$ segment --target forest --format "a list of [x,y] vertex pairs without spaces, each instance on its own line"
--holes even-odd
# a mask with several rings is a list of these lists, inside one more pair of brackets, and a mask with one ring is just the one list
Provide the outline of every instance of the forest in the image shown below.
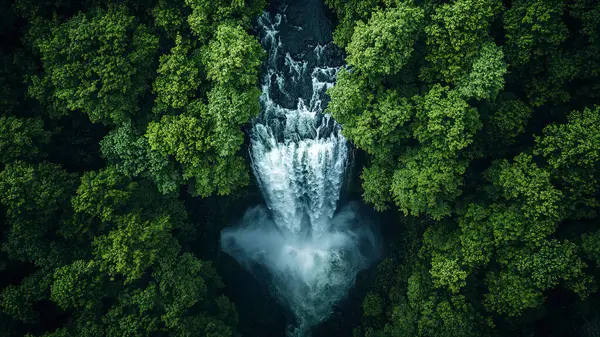
[[[53,337],[122,337],[165,336],[248,337],[284,336],[289,315],[267,288],[220,249],[220,233],[262,197],[248,153],[250,122],[260,114],[260,78],[268,55],[257,38],[256,19],[284,0],[4,0],[0,1],[0,223],[0,336]],[[312,337],[600,336],[600,37],[600,2],[589,0],[323,0],[336,45],[342,51],[345,65],[339,71],[326,110],[340,125],[354,155],[349,191],[372,210],[383,237],[383,256],[370,268],[360,271],[348,296],[312,332]]]

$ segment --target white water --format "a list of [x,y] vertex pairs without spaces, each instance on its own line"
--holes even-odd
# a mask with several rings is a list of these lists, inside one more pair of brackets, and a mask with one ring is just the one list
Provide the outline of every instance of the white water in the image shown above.
[[340,127],[329,115],[323,113],[326,97],[325,91],[334,84],[338,68],[326,66],[326,51],[333,45],[315,46],[311,55],[304,60],[295,60],[285,49],[279,35],[280,26],[286,24],[286,15],[265,13],[259,20],[261,44],[268,51],[267,68],[262,80],[261,115],[253,122],[251,136],[251,151],[252,167],[265,199],[268,209],[260,206],[249,209],[239,225],[223,230],[221,241],[222,249],[250,271],[260,268],[269,272],[268,280],[277,296],[296,316],[288,335],[307,336],[311,327],[328,318],[335,303],[342,299],[353,285],[358,271],[367,267],[378,257],[379,245],[376,233],[368,221],[360,216],[356,206],[351,204],[337,210],[341,190],[349,163],[349,149]]

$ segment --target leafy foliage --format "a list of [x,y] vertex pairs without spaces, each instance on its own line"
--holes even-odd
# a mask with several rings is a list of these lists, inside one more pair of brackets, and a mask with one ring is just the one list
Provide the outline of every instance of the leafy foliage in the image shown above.
[[179,34],[176,38],[176,44],[171,50],[170,54],[162,55],[160,59],[157,77],[155,81],[153,90],[156,94],[156,98],[154,108],[156,112],[162,112],[169,111],[169,108],[174,109],[181,109],[186,107],[199,89],[201,85],[201,80],[199,64],[200,60],[198,55],[190,55],[191,47]]
[[349,54],[347,61],[350,66],[370,74],[380,74],[388,75],[396,73],[402,69],[409,61],[413,52],[416,35],[419,31],[419,27],[424,15],[423,10],[417,7],[413,7],[402,3],[399,7],[382,12],[375,12],[366,24],[360,21],[356,25],[352,39],[346,48]]
[[572,112],[569,116],[569,123],[560,125],[555,124],[547,126],[544,130],[544,136],[537,138],[536,153],[545,157],[554,178],[568,195],[568,206],[575,215],[585,216],[590,210],[599,206],[596,196],[600,158],[600,138],[599,134],[600,128],[600,108],[592,110],[586,108],[581,112]]
[[252,18],[259,14],[266,4],[265,0],[254,0],[244,1],[228,1],[220,0],[216,1],[204,0],[185,0],[185,3],[192,11],[187,19],[189,25],[194,34],[201,39],[205,39],[209,37],[219,23],[226,21],[234,20],[238,22],[243,26],[248,26]]
[[[195,216],[193,227],[186,210],[193,204],[194,211],[216,200],[220,202],[249,181],[248,165],[239,153],[245,137],[240,128],[258,113],[258,71],[265,53],[255,38],[247,32],[253,17],[267,4],[263,1],[125,1],[114,4],[92,0],[80,2],[65,0],[50,4],[23,0],[0,5],[0,11],[11,15],[0,27],[0,108],[0,209],[5,217],[0,256],[0,335],[61,337],[74,336],[237,336],[238,315],[234,304],[222,294],[223,284],[212,263],[197,257],[212,258],[213,238],[205,233],[217,231],[211,221],[220,211]],[[206,199],[190,197],[181,186],[189,183],[189,193]]]
[[52,241],[44,240],[45,237],[53,235],[57,229],[56,222],[63,216],[62,212],[70,212],[68,207],[70,195],[75,189],[76,180],[74,176],[64,171],[57,165],[44,162],[35,165],[17,161],[6,166],[0,174],[0,201],[6,210],[6,217],[10,225],[10,229],[3,243],[2,249],[15,259],[31,262],[39,266],[53,266],[60,262],[61,256],[65,254],[66,242],[59,237]]
[[[486,42],[490,40],[488,35],[490,22],[502,6],[499,0],[469,0],[467,1],[457,1],[436,6],[429,23],[425,28],[426,38],[426,44],[429,50],[426,58],[431,64],[431,68],[424,71],[440,73],[440,80],[450,83],[457,83],[466,77],[475,59],[479,57],[484,59],[488,58],[486,48],[495,48],[491,45],[485,46]],[[479,67],[485,61],[480,61]]]
[[92,122],[100,122],[114,124],[128,120],[138,109],[138,100],[147,88],[147,82],[150,77],[158,45],[158,39],[150,33],[146,26],[136,22],[135,17],[128,15],[127,9],[121,6],[111,6],[106,10],[98,9],[89,14],[79,14],[67,21],[54,27],[49,35],[40,37],[35,46],[41,55],[44,66],[44,75],[33,77],[30,94],[43,103],[47,103],[51,115],[59,116],[67,114],[71,111],[80,110],[87,114]]
[[[596,279],[600,262],[600,187],[600,5],[594,0],[448,0],[325,0],[338,21],[333,40],[346,51],[348,67],[340,69],[328,109],[355,147],[364,200],[384,213],[386,256],[376,268],[357,277],[363,315],[361,322],[351,319],[355,337],[428,336],[596,336],[600,325]],[[250,184],[243,128],[259,111],[258,75],[265,53],[251,32],[252,20],[268,5],[265,0],[210,1],[206,0],[46,1],[19,0],[0,3],[0,184],[0,210],[3,216],[0,246],[0,335],[33,337],[162,336],[238,336],[236,305],[226,297],[212,258],[227,272],[230,268],[215,250],[221,225],[231,222],[229,202],[246,194],[241,189]],[[265,303],[247,305],[258,311]]]
[[[339,21],[333,40],[347,51],[348,68],[340,71],[336,85],[328,91],[332,99],[327,109],[342,126],[344,134],[366,158],[361,176],[363,199],[400,225],[390,245],[390,256],[379,264],[363,303],[363,323],[354,330],[354,336],[412,336],[565,335],[578,333],[578,309],[598,306],[595,296],[598,258],[598,147],[598,71],[598,4],[590,1],[520,1],[502,2],[495,0],[443,1],[376,1],[328,0]],[[563,324],[568,316],[576,324],[565,323],[560,331],[539,328]],[[411,227],[411,216],[418,216],[418,227]],[[402,212],[407,218],[396,214],[394,208]]]
[[506,12],[503,18],[506,31],[506,35],[509,59],[510,63],[516,65],[520,65],[529,62],[532,57],[544,56],[566,39],[567,33],[567,28],[562,21],[561,17],[564,9],[564,3],[561,1],[516,1]]
[[259,66],[262,64],[262,60],[265,56],[265,52],[255,38],[247,34],[241,26],[232,26],[228,24],[222,24],[217,28],[214,39],[208,44],[203,54],[203,62],[206,66],[208,79],[219,85],[227,87],[235,87],[240,86],[243,88],[257,84]]
[[1,116],[0,121],[0,162],[7,163],[20,159],[28,159],[30,160],[42,157],[43,153],[42,150],[43,146],[49,142],[51,134],[45,130],[43,122],[39,119],[21,118],[10,116]]

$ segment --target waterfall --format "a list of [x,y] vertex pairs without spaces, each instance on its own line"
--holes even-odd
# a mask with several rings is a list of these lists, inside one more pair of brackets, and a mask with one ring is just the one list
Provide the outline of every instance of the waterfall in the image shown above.
[[251,272],[258,267],[266,269],[269,275],[267,280],[280,300],[296,315],[288,333],[291,337],[308,335],[311,327],[329,317],[334,304],[344,297],[353,285],[357,272],[369,266],[379,256],[379,244],[375,230],[352,203],[338,209],[340,194],[350,159],[348,143],[341,132],[341,126],[323,110],[327,102],[326,90],[334,85],[338,67],[328,65],[328,55],[335,47],[332,43],[307,47],[308,52],[293,56],[288,52],[280,34],[282,28],[302,30],[303,27],[288,25],[286,15],[265,13],[258,20],[261,43],[268,53],[265,70],[261,80],[262,92],[260,97],[261,113],[252,123],[250,153],[253,171],[268,207],[258,206],[248,210],[238,225],[227,228],[222,232],[221,248]]

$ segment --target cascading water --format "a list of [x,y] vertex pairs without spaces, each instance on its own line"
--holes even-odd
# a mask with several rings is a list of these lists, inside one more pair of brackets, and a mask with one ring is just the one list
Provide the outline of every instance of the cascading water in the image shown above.
[[221,240],[222,249],[258,277],[269,283],[278,297],[296,316],[288,332],[289,336],[303,336],[308,334],[311,327],[329,317],[334,304],[344,297],[353,285],[357,273],[371,264],[379,256],[379,245],[377,233],[367,220],[361,217],[355,205],[349,204],[337,211],[341,190],[349,163],[349,149],[340,127],[329,115],[322,113],[326,103],[326,90],[334,85],[338,67],[328,65],[328,54],[336,47],[331,44],[308,45],[308,51],[292,57],[280,35],[281,28],[301,31],[303,27],[289,24],[285,14],[263,14],[258,21],[262,46],[268,51],[267,67],[262,79],[261,114],[253,123],[251,134],[251,150],[252,168],[262,191],[268,208],[260,206],[248,210],[239,225],[223,230]]

